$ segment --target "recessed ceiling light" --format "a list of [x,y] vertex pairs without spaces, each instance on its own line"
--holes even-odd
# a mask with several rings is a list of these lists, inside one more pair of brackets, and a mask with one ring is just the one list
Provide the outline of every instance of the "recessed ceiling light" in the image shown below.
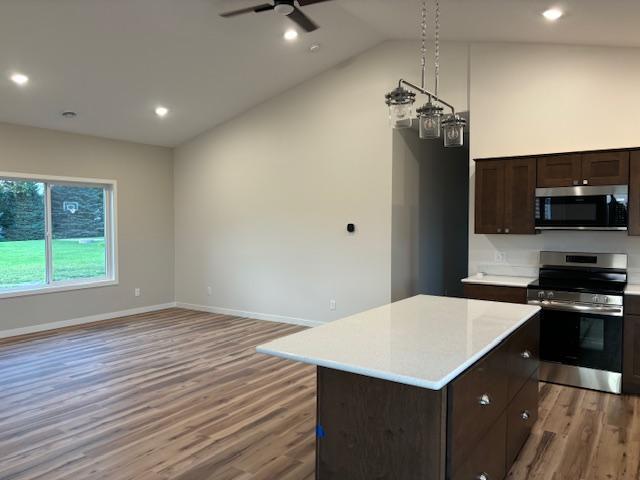
[[11,80],[16,84],[20,86],[22,86],[26,85],[29,81],[29,77],[21,73],[13,73],[10,77]]
[[66,111],[63,111],[61,114],[64,118],[69,119],[73,119],[77,117],[77,113],[75,111],[71,111],[70,110]]
[[155,112],[158,117],[164,117],[169,113],[169,109],[163,106],[158,106],[157,108],[156,106]]
[[313,44],[309,47],[309,51],[312,53],[315,53],[319,51],[321,47],[320,44]]
[[547,20],[551,21],[555,21],[562,17],[563,15],[563,11],[557,8],[550,8],[542,13],[542,14]]
[[293,29],[288,29],[284,34],[284,38],[289,41],[293,41],[294,40],[298,37],[298,33],[297,31]]

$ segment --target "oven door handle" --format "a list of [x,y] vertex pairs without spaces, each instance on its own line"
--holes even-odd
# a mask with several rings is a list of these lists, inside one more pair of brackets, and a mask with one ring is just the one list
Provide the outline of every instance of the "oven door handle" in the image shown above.
[[529,300],[527,304],[535,305],[548,309],[572,312],[592,313],[613,316],[623,316],[623,307],[614,307],[598,306],[574,303],[567,303],[550,300]]

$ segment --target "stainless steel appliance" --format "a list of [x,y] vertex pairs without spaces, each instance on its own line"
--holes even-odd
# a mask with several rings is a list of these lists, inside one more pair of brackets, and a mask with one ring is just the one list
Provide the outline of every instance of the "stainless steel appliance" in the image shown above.
[[547,188],[537,188],[535,206],[535,225],[537,230],[627,230],[628,220],[628,185],[618,185],[616,186],[586,186]]
[[528,304],[542,306],[540,341],[540,380],[615,393],[621,393],[623,313],[623,294],[627,279],[627,256],[623,254],[601,254],[554,252],[540,252],[539,279],[527,288]]

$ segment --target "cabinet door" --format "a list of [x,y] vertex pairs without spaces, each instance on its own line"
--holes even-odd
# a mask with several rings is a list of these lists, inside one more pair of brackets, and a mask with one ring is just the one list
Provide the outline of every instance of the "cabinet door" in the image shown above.
[[510,234],[535,234],[535,199],[536,177],[536,158],[530,158],[528,159],[521,159],[505,160],[505,201],[504,232]]
[[628,228],[629,235],[640,235],[640,151],[635,151],[631,153],[630,166],[629,191],[629,205]]
[[475,234],[488,234],[503,233],[504,223],[504,184],[505,166],[504,161],[496,160],[485,160],[476,162],[475,221]]
[[623,373],[622,377],[623,389],[623,393],[640,393],[640,315],[632,315],[626,314],[624,320],[623,351]]
[[581,154],[567,154],[565,155],[559,155],[540,158],[537,163],[537,187],[566,187],[581,184],[582,177],[581,170]]
[[582,185],[626,185],[629,181],[629,152],[595,152],[593,153],[587,153],[582,155]]

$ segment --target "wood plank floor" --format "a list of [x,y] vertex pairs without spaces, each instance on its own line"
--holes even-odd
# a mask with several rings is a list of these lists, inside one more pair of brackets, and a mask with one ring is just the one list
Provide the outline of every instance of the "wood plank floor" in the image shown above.
[[[256,354],[254,345],[298,331],[301,327],[174,309],[106,322],[94,326],[0,342],[0,480],[46,479],[167,480],[283,479],[302,480],[314,478],[315,368]],[[640,400],[635,397],[623,397],[543,384],[540,421],[509,475],[509,479],[640,479]]]

